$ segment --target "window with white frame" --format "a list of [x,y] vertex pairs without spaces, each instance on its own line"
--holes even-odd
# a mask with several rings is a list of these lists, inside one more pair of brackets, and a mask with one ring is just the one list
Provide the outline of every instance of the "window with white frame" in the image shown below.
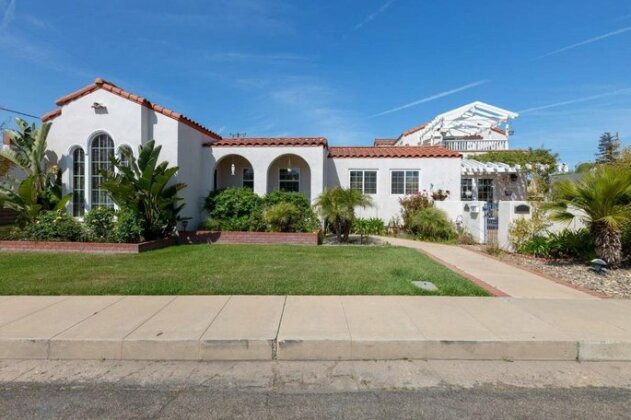
[[80,217],[84,215],[85,207],[85,154],[82,148],[78,147],[72,152],[72,209],[74,217]]
[[474,199],[473,194],[473,179],[469,178],[463,178],[461,181],[461,200],[464,201],[470,201]]
[[101,172],[113,171],[113,166],[110,159],[114,156],[114,144],[112,139],[106,134],[102,134],[95,137],[92,141],[90,147],[90,178],[91,184],[90,188],[91,208],[103,207],[108,208],[114,208],[113,202],[105,190],[101,188],[102,178]]
[[294,192],[300,192],[300,168],[281,168],[279,172],[279,188],[281,191]]
[[371,170],[350,170],[350,188],[357,190],[365,194],[377,194],[377,171]]
[[409,170],[404,171],[391,171],[391,194],[395,195],[404,194],[414,194],[419,192],[419,171]]
[[489,202],[494,200],[493,193],[493,179],[482,178],[478,180],[477,185],[478,183],[478,201],[485,201]]
[[253,190],[254,188],[254,173],[252,168],[244,168],[243,171],[243,175],[242,186]]

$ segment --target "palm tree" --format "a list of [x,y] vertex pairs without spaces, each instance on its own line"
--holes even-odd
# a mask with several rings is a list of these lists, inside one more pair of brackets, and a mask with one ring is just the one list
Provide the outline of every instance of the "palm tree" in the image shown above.
[[314,205],[324,219],[332,223],[338,239],[338,241],[348,241],[348,237],[355,217],[354,209],[357,207],[365,207],[373,205],[370,197],[355,189],[346,189],[339,187],[326,190],[318,197]]
[[[571,221],[578,217],[582,219],[589,228],[595,243],[597,255],[614,268],[620,265],[622,257],[621,248],[621,232],[624,225],[631,222],[631,169],[604,165],[591,172],[586,173],[579,182],[563,181],[555,185],[554,200],[545,207],[550,211],[553,219],[561,221]],[[580,215],[571,210],[579,210]]]
[[144,240],[150,240],[170,235],[174,230],[179,219],[178,215],[185,204],[179,204],[178,192],[187,186],[182,183],[171,183],[171,178],[178,172],[178,167],[168,167],[168,162],[158,163],[161,146],[154,146],[156,141],[152,140],[140,146],[138,160],[127,150],[122,150],[122,159],[111,158],[117,172],[103,172],[103,181],[101,185],[109,194],[114,202],[123,210],[132,211],[142,223]]

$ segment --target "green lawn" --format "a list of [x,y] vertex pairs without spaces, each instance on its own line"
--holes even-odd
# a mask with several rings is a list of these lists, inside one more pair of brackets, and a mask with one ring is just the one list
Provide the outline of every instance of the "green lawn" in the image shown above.
[[92,295],[105,294],[137,294],[141,295],[184,294],[345,295],[409,295],[428,294],[414,287],[410,282],[419,279],[432,281],[439,289],[438,295],[466,295],[487,296],[486,291],[414,250],[395,247],[326,246],[246,245],[187,245],[167,248],[136,255],[98,255],[0,252],[0,295],[21,294],[47,295],[52,294]]

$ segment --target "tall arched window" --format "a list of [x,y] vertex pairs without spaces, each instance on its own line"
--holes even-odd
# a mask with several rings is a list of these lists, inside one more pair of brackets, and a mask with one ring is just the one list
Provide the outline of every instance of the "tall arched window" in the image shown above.
[[113,208],[113,203],[106,191],[101,188],[102,178],[101,171],[113,171],[113,166],[110,158],[114,156],[114,144],[111,138],[106,134],[102,134],[97,136],[92,140],[90,148],[91,170],[90,176],[91,182],[91,207],[94,208],[100,207]]
[[85,154],[82,148],[78,147],[73,151],[72,158],[72,190],[73,216],[78,217],[83,216],[85,208]]

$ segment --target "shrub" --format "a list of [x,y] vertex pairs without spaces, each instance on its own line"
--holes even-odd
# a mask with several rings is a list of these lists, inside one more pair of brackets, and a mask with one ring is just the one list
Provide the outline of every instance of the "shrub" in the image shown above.
[[110,236],[110,239],[115,242],[122,243],[137,243],[143,241],[143,220],[138,216],[136,212],[129,210],[119,211]]
[[408,226],[410,226],[415,215],[421,211],[427,208],[432,207],[432,203],[429,198],[426,194],[413,194],[400,198],[399,201],[402,208],[401,210],[404,228],[408,230]]
[[302,211],[294,204],[289,202],[281,202],[267,208],[264,212],[264,221],[268,224],[271,231],[276,232],[293,232],[297,231],[297,225],[303,223],[304,219]]
[[262,217],[263,199],[248,188],[228,188],[211,192],[207,198],[205,204],[205,208],[209,214],[209,220],[203,224],[207,228],[211,226],[218,230],[247,231],[257,231],[266,229]]
[[550,254],[550,248],[546,237],[542,236],[534,236],[521,245],[521,246],[518,250],[519,253],[535,256],[537,257],[548,258]]
[[263,197],[263,206],[267,209],[281,203],[289,203],[294,205],[299,210],[301,217],[293,223],[292,231],[299,232],[314,232],[320,229],[320,223],[315,213],[312,208],[309,200],[304,194],[296,192],[275,191],[267,194]]
[[596,257],[595,250],[595,245],[588,229],[582,229],[575,231],[567,229],[557,233],[550,233],[547,239],[548,245],[548,256],[551,258],[569,258],[583,260],[590,260]]
[[81,241],[84,237],[84,231],[82,225],[64,210],[57,210],[55,211],[48,211],[40,213],[36,218],[34,223],[26,225],[23,229],[17,232],[19,239],[38,241]]
[[538,236],[543,236],[547,230],[551,225],[544,211],[538,208],[533,206],[533,211],[530,219],[521,218],[514,221],[509,228],[509,239],[514,250],[520,250],[525,243]]
[[428,207],[418,212],[412,219],[408,227],[409,233],[413,234],[422,240],[435,241],[448,241],[453,240],[457,237],[457,233],[453,224],[448,218],[445,212],[439,209],[432,207]]
[[458,244],[463,245],[476,245],[477,243],[472,234],[468,232],[464,231],[458,233],[457,242]]
[[97,207],[86,213],[84,217],[84,224],[88,238],[91,241],[103,242],[108,240],[112,232],[115,214],[114,210],[102,207]]
[[631,258],[631,221],[627,223],[623,229],[621,239],[622,244],[623,254]]
[[385,224],[383,220],[379,218],[358,218],[353,221],[352,232],[357,233],[363,235],[381,235],[385,234],[386,230]]
[[387,234],[394,236],[397,236],[404,228],[399,217],[397,216],[393,216],[390,220],[387,225]]

